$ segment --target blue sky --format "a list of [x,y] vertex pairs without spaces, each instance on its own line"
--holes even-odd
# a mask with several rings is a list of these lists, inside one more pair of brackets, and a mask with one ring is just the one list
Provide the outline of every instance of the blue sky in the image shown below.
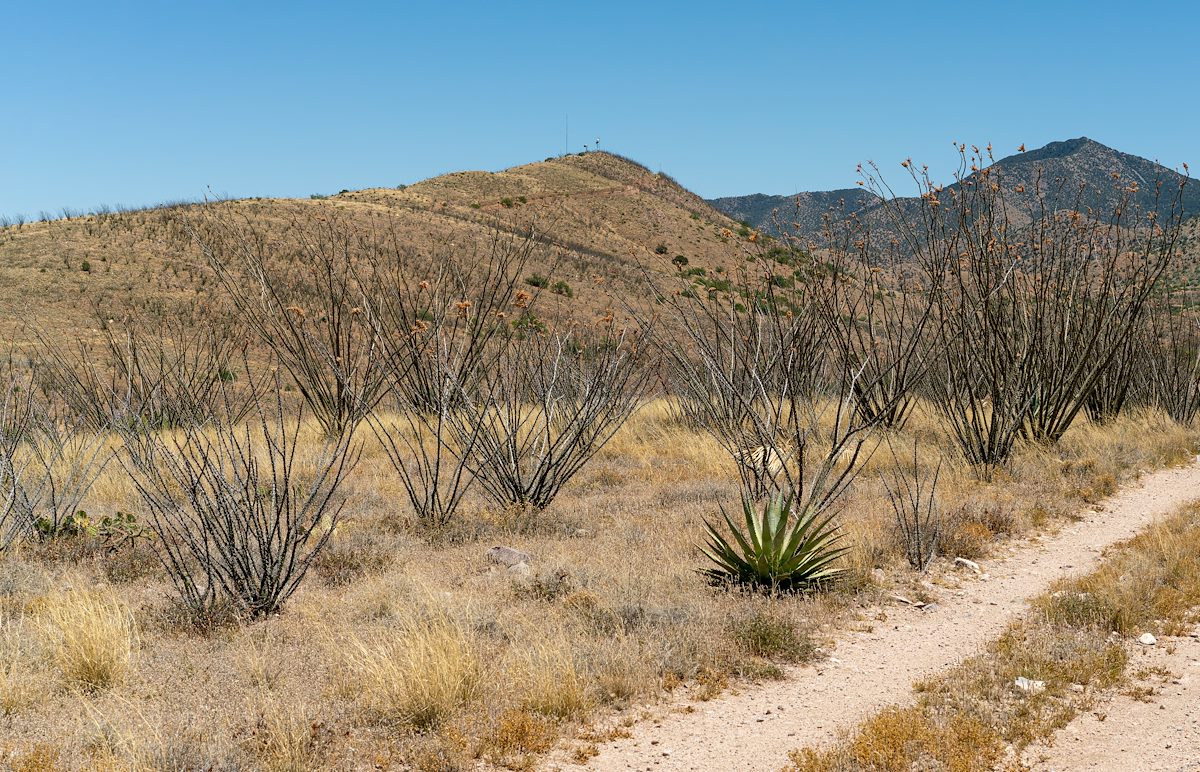
[[503,168],[563,152],[565,116],[569,116],[571,151],[593,141],[664,171],[704,196],[849,187],[857,162],[874,159],[890,170],[909,155],[945,175],[953,164],[952,140],[995,145],[998,154],[1081,135],[1173,166],[1200,159],[1199,57],[1195,48],[1200,3],[632,2],[401,3],[397,2],[34,2],[7,0],[0,35],[0,215],[102,205],[137,205],[206,195],[287,196],[408,183],[447,171]]

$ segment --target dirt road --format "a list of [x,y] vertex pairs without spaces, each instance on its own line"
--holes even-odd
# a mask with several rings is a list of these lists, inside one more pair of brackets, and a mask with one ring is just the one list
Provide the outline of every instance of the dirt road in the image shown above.
[[[869,633],[844,632],[830,659],[816,666],[793,669],[785,681],[746,687],[741,693],[694,705],[694,713],[681,713],[678,705],[661,708],[659,718],[636,724],[632,737],[606,744],[587,767],[596,770],[769,770],[781,768],[790,749],[830,741],[838,732],[890,704],[902,704],[913,700],[912,682],[951,667],[978,650],[1028,607],[1025,602],[1059,578],[1093,569],[1105,547],[1128,538],[1157,518],[1200,496],[1200,464],[1155,472],[1106,501],[1102,511],[1092,512],[1053,535],[1010,545],[1007,553],[982,563],[988,578],[965,579],[962,589],[946,591],[929,611],[894,605],[886,609],[887,622],[876,623]],[[561,759],[551,759],[549,766],[568,767]]]

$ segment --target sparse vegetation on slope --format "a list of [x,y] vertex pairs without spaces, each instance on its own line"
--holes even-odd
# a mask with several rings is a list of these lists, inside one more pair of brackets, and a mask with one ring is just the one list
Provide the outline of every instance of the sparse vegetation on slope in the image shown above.
[[[1061,378],[1073,379],[1072,400],[1087,396],[1061,347],[1045,346],[1017,392],[991,392],[977,363],[943,358],[960,335],[944,318],[984,313],[995,296],[1025,310],[1022,240],[980,255],[997,293],[954,289],[955,242],[978,232],[966,209],[942,222],[930,252],[946,259],[878,266],[878,246],[848,222],[840,252],[778,242],[718,215],[666,177],[607,154],[587,153],[493,174],[453,174],[397,190],[358,191],[320,200],[232,202],[8,231],[0,250],[36,268],[51,245],[135,247],[102,263],[82,288],[137,307],[152,322],[193,304],[198,337],[165,342],[108,329],[94,358],[85,332],[79,356],[50,357],[60,376],[47,380],[36,345],[10,357],[0,432],[0,501],[9,539],[0,566],[0,607],[14,666],[3,675],[13,756],[44,753],[66,763],[180,767],[279,766],[465,768],[478,759],[528,767],[554,738],[579,733],[578,757],[590,754],[589,720],[679,690],[710,700],[737,679],[783,678],[786,664],[819,659],[856,608],[921,589],[919,568],[935,579],[953,557],[986,556],[998,541],[1050,526],[1147,468],[1192,459],[1196,429],[1163,416],[1148,390],[1093,423],[1068,410],[1050,433],[1036,427]],[[23,626],[37,626],[67,575],[132,609],[138,655],[92,686],[85,714],[78,688],[26,689],[54,658],[31,656]],[[751,532],[768,522],[778,537],[750,539],[774,592],[761,595],[708,584],[698,545],[720,507],[746,501]],[[942,452],[957,436],[945,418],[964,408],[979,422],[1000,414],[1019,428],[994,459]],[[938,538],[914,537],[883,480],[922,479],[939,470],[937,493],[918,506]],[[44,480],[83,467],[87,483],[36,498],[25,461],[50,447]],[[1103,279],[1081,270],[1066,299],[1089,308],[1104,293]],[[1002,343],[1045,316],[996,313],[987,322]],[[1177,221],[1145,225],[1146,254],[1174,248]],[[809,545],[787,538],[808,521],[845,537]],[[971,390],[936,388],[948,372],[929,363],[963,364]],[[59,322],[45,311],[74,299],[33,299],[29,306],[47,330]],[[757,501],[777,492],[796,501],[757,518]],[[1069,248],[1096,232],[1083,225],[1058,234]],[[885,435],[914,458],[873,452]],[[142,712],[118,727],[115,718],[135,695]],[[710,528],[714,551],[741,526]],[[1115,304],[1132,322],[1141,324],[1140,306]],[[1099,242],[1097,260],[1111,264],[1113,243]],[[142,367],[127,366],[135,337]]]

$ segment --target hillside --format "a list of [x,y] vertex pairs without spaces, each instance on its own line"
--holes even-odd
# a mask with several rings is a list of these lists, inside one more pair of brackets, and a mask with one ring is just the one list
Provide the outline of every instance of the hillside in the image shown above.
[[[1041,148],[1004,157],[993,164],[1012,188],[1022,187],[1031,194],[1040,173],[1044,189],[1056,189],[1060,180],[1067,182],[1063,188],[1071,198],[1056,202],[1064,207],[1073,205],[1076,186],[1083,185],[1082,206],[1104,211],[1112,209],[1128,185],[1136,183],[1133,202],[1143,210],[1154,208],[1154,183],[1159,179],[1172,189],[1183,178],[1179,173],[1146,159],[1120,152],[1085,137],[1052,143]],[[750,226],[769,232],[777,232],[776,218],[800,236],[809,237],[817,233],[823,215],[844,198],[848,211],[871,213],[878,205],[875,196],[861,188],[826,192],[803,193],[795,196],[772,196],[760,194],[712,199],[713,206],[737,220],[745,220]],[[1184,208],[1189,217],[1200,213],[1200,184],[1192,184],[1185,189]],[[901,207],[916,199],[901,199]],[[900,176],[890,175],[894,182]]]
[[780,225],[804,233],[815,233],[820,229],[823,215],[832,209],[840,211],[844,205],[846,213],[855,213],[871,207],[878,202],[878,197],[869,191],[858,187],[824,192],[802,192],[792,196],[780,196],[760,194],[712,199],[709,203],[734,219],[765,231],[774,233],[780,231]]
[[197,304],[215,307],[214,284],[208,267],[180,220],[209,215],[239,218],[265,233],[277,232],[291,221],[314,222],[335,215],[354,227],[394,230],[402,246],[433,262],[450,250],[482,249],[496,232],[522,234],[533,228],[547,235],[527,270],[570,285],[573,299],[552,298],[576,316],[599,313],[614,306],[613,293],[620,293],[622,303],[642,304],[654,296],[646,287],[645,276],[665,278],[676,273],[670,260],[682,254],[692,265],[712,270],[742,262],[753,247],[732,220],[667,177],[610,153],[597,152],[549,159],[495,173],[472,171],[447,174],[399,189],[368,189],[315,199],[251,199],[85,216],[0,229],[0,333],[19,343],[31,340],[35,329],[70,343],[95,326],[93,306],[111,318],[131,308],[154,309],[158,313]]

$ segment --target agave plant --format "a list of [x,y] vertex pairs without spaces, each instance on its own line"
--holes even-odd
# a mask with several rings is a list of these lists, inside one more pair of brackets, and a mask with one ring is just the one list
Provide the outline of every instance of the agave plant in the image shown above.
[[722,514],[733,539],[726,537],[705,519],[707,543],[699,549],[715,566],[700,571],[715,583],[738,583],[776,591],[811,589],[836,578],[843,570],[831,564],[849,548],[837,546],[843,535],[832,516],[808,509],[798,513],[792,513],[793,496],[777,493],[763,505],[761,512],[756,511],[752,498],[743,497],[744,529],[737,526],[722,506]]

